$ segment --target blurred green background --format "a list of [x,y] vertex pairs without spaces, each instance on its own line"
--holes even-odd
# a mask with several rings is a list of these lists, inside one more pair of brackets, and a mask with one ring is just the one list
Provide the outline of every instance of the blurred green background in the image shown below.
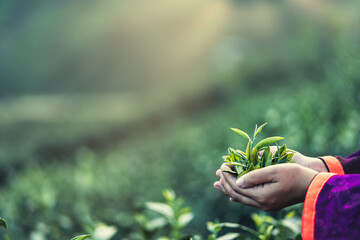
[[117,227],[117,232],[113,239],[121,239],[133,232],[136,225],[133,218],[146,201],[160,201],[162,188],[173,188],[192,208],[195,216],[187,232],[206,235],[205,221],[214,219],[249,224],[249,214],[256,209],[230,203],[227,198],[214,189],[215,172],[222,162],[221,156],[226,154],[227,147],[244,148],[245,142],[228,129],[233,126],[251,133],[256,123],[269,122],[261,136],[276,135],[284,136],[287,146],[310,156],[327,155],[347,155],[357,150],[360,144],[360,1],[309,1],[305,0],[277,1],[184,0],[90,1],[5,1],[0,2],[0,215],[7,220],[10,227],[8,231],[14,239],[68,239],[77,234],[84,233],[101,223]]

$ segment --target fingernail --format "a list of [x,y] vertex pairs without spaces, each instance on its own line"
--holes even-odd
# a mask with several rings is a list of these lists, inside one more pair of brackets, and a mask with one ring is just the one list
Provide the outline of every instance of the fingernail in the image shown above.
[[242,177],[238,179],[236,183],[237,183],[238,186],[243,187],[244,187],[244,181],[243,177]]

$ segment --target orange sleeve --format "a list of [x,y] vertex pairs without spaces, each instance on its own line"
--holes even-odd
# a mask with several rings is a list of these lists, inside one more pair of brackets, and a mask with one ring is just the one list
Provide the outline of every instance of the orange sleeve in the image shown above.
[[332,173],[336,173],[342,175],[346,174],[344,172],[344,171],[343,167],[340,161],[336,158],[332,156],[322,156],[324,157],[320,157],[325,163],[330,171]]
[[324,186],[329,179],[337,174],[333,173],[319,172],[314,178],[310,184],[305,198],[303,210],[302,223],[302,236],[303,240],[314,240],[315,227],[316,205],[319,195]]

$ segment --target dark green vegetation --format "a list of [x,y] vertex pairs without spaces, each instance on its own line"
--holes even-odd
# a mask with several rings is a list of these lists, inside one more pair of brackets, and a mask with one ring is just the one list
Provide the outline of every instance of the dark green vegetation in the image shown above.
[[[267,123],[265,123],[259,127],[256,124],[253,136],[251,139],[248,134],[243,131],[236,128],[232,128],[230,129],[239,134],[243,137],[248,140],[247,146],[245,151],[239,150],[234,150],[233,148],[229,148],[228,151],[230,155],[223,156],[225,163],[233,166],[233,170],[223,170],[238,177],[239,177],[253,170],[272,165],[276,164],[293,162],[292,159],[295,153],[291,150],[287,149],[286,144],[285,144],[280,147],[275,143],[285,138],[277,136],[273,137],[268,137],[259,141],[259,142],[255,144],[256,137],[260,133]],[[272,144],[276,144],[277,148],[276,152],[272,153],[270,147]],[[260,154],[261,150],[264,153]]]
[[[301,219],[297,217],[295,211],[291,211],[282,216],[278,216],[279,220],[264,214],[251,213],[251,219],[255,225],[253,229],[241,224],[226,222],[215,222],[207,221],[206,225],[208,232],[207,237],[203,237],[197,234],[188,234],[186,228],[191,222],[194,216],[191,211],[191,208],[184,206],[184,199],[176,197],[175,193],[171,190],[163,190],[163,196],[167,202],[147,202],[145,212],[135,216],[137,223],[133,232],[125,239],[135,239],[142,240],[151,239],[174,240],[187,239],[200,240],[204,239],[213,240],[233,240],[237,239],[248,240],[266,240],[301,239]],[[152,215],[150,213],[157,213]]]
[[[360,66],[359,1],[343,3],[339,6],[299,6],[295,3],[274,2],[262,4],[239,1],[233,23],[217,46],[212,62],[204,64],[207,72],[199,81],[185,77],[180,82],[178,72],[160,72],[169,81],[178,79],[169,86],[149,73],[154,78],[143,80],[147,74],[135,75],[139,69],[153,69],[129,53],[143,51],[122,46],[120,50],[115,47],[126,33],[137,35],[127,28],[118,34],[117,29],[103,28],[110,8],[105,8],[104,14],[87,17],[86,13],[100,11],[90,5],[86,8],[79,2],[55,1],[41,7],[6,0],[8,7],[1,7],[0,47],[1,102],[0,135],[0,216],[7,220],[9,228],[6,232],[14,239],[70,239],[74,236],[89,233],[93,237],[100,232],[114,233],[113,239],[122,239],[138,229],[136,213],[142,213],[148,201],[163,201],[159,193],[165,188],[171,188],[186,199],[186,206],[191,206],[194,219],[186,226],[185,233],[207,236],[206,221],[230,222],[256,228],[250,215],[258,210],[229,202],[227,198],[214,189],[215,172],[220,166],[218,159],[224,154],[227,147],[241,148],[246,142],[239,142],[239,137],[226,131],[230,125],[249,131],[255,123],[269,122],[269,126],[262,131],[263,136],[281,135],[286,139],[287,146],[306,155],[346,155],[358,150],[360,143]],[[152,48],[145,53],[158,57],[159,48]],[[123,70],[122,62],[135,65],[133,69]],[[243,11],[253,13],[254,18],[242,17]],[[244,28],[251,22],[260,22],[259,26]],[[122,26],[122,20],[116,24],[108,20],[109,26]],[[190,65],[202,60],[186,58]],[[154,40],[144,33],[138,39]],[[212,26],[207,18],[203,17],[206,26]],[[161,61],[157,66],[169,70]],[[115,61],[117,56],[126,56],[120,61]],[[80,15],[80,20],[69,17]]]

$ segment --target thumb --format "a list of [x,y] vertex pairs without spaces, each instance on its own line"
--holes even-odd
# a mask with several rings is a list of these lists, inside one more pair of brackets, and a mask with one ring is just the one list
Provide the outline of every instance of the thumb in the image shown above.
[[249,188],[258,185],[274,182],[274,175],[275,171],[274,166],[270,166],[260,169],[254,170],[250,172],[239,178],[236,182],[237,185],[242,188]]

